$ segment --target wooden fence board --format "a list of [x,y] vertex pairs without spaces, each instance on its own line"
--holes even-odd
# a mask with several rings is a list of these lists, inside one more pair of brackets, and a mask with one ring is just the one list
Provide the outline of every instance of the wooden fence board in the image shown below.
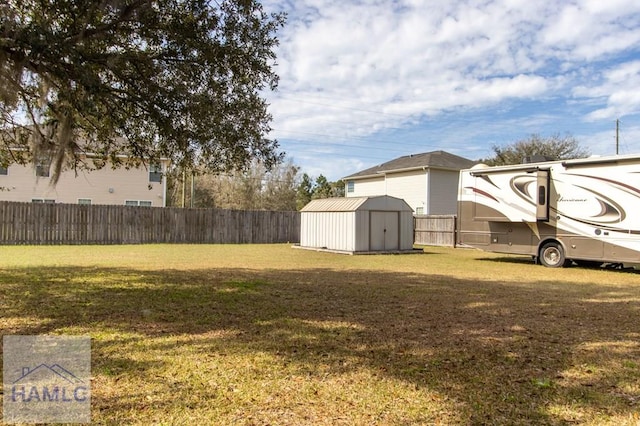
[[[300,213],[291,211],[251,211],[208,209],[190,209],[103,205],[90,205],[23,203],[0,201],[0,244],[126,244],[161,243],[207,243],[211,244],[240,243],[298,243],[300,236]],[[455,246],[455,215],[436,216],[416,215],[414,219],[414,243],[420,245]]]
[[452,215],[414,215],[414,243],[420,245],[445,246],[455,247],[455,234],[456,216]]
[[[167,208],[102,205],[90,205],[23,203],[0,201],[0,244],[125,244],[160,243],[270,243],[299,242],[300,213],[292,211],[255,211]],[[284,222],[284,227],[275,225]]]

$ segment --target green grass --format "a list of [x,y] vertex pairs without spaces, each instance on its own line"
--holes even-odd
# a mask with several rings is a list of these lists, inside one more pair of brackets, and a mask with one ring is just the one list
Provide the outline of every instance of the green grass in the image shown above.
[[635,271],[613,271],[573,268],[554,270],[534,265],[526,258],[499,256],[476,251],[430,247],[418,255],[348,256],[292,249],[289,245],[144,245],[138,246],[105,246],[0,247],[0,327],[4,334],[86,334],[92,337],[92,417],[96,424],[238,424],[242,425],[359,424],[541,424],[636,425],[640,420],[640,277]]

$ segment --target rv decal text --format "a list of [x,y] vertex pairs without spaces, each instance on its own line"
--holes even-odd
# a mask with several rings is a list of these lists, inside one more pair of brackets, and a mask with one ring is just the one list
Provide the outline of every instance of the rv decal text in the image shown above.
[[558,195],[557,201],[560,202],[586,202],[589,201],[585,198],[566,198],[563,196],[559,194]]

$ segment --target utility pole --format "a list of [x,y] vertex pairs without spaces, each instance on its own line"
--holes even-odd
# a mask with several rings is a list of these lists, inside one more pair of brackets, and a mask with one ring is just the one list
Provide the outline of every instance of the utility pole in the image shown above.
[[616,155],[620,154],[619,153],[619,119],[616,119]]
[[190,203],[190,207],[193,208],[194,207],[195,189],[195,173],[192,169],[191,176],[191,186]]
[[186,170],[183,165],[182,182],[182,208],[185,208],[186,200]]

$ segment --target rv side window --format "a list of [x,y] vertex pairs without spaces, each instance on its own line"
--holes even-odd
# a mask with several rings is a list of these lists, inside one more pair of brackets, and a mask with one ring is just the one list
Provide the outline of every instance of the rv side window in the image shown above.
[[538,194],[536,212],[536,221],[549,221],[549,207],[550,185],[550,170],[537,170],[537,178]]
[[546,204],[546,187],[542,185],[540,185],[538,189],[538,205],[540,205],[542,206]]

